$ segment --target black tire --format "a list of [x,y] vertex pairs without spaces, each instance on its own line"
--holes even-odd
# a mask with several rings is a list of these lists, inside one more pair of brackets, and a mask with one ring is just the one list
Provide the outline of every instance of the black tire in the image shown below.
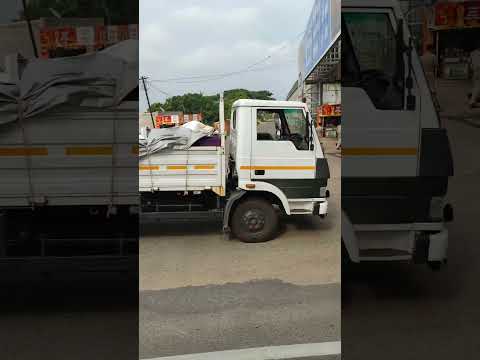
[[236,207],[232,215],[231,222],[232,233],[243,242],[250,243],[256,243],[268,241],[274,238],[278,230],[279,221],[278,216],[272,204],[264,199],[258,198],[251,198],[243,201]]

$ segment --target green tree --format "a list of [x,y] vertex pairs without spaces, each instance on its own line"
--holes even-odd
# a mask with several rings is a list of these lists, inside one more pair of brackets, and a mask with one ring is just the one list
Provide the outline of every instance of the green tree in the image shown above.
[[[161,107],[166,111],[182,111],[187,114],[194,113],[203,113],[204,123],[211,125],[219,119],[219,95],[204,95],[200,93],[189,93],[179,96],[174,96],[166,99],[165,103],[152,103],[152,111],[161,111]],[[274,100],[270,91],[266,90],[256,91],[252,91],[244,89],[232,89],[224,92],[225,116],[228,120],[230,116],[232,104],[239,99],[249,99]]]

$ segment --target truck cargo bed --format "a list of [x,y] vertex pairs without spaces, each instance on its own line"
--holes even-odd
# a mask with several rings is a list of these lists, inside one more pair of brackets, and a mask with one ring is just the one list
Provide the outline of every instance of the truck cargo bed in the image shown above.
[[225,152],[223,147],[211,146],[194,146],[186,150],[172,150],[159,152],[142,158],[139,163],[139,186],[140,192],[163,191],[195,191],[212,190],[218,193],[222,193],[224,188],[225,176]]
[[0,206],[5,207],[29,206],[32,202],[53,205],[89,205],[118,204],[138,204],[137,172],[138,160],[137,127],[138,102],[132,101],[123,103],[113,109],[61,107],[24,121],[24,132],[19,121],[3,125],[0,129]]

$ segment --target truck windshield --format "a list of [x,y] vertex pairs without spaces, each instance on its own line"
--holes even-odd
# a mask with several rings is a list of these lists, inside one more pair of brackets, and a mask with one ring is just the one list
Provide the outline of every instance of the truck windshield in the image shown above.
[[291,138],[293,134],[294,135],[298,135],[298,140],[296,145],[299,150],[304,150],[308,149],[308,134],[307,130],[308,128],[306,119],[304,115],[303,110],[299,109],[285,109],[284,112],[287,125]]
[[365,90],[375,106],[380,109],[390,110],[403,108],[404,96],[403,76],[398,77],[404,70],[399,68],[405,65],[397,59],[397,43],[393,26],[387,13],[365,13],[342,13],[342,36],[345,40],[342,49],[342,82],[344,86],[360,87]]

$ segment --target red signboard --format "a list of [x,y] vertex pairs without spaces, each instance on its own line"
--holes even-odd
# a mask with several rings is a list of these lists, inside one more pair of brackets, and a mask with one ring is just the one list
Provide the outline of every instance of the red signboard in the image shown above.
[[436,28],[444,29],[470,27],[480,27],[480,0],[469,0],[471,1],[457,2],[443,2],[435,5],[435,17],[434,24]]
[[155,127],[158,128],[165,125],[172,125],[173,123],[172,116],[170,115],[160,115],[160,114],[156,116],[155,123]]
[[480,1],[468,1],[464,3],[464,20],[465,26],[477,27],[480,26]]
[[341,116],[341,105],[339,104],[332,104],[334,105],[329,104],[325,104],[320,107],[320,112],[321,116]]
[[82,52],[90,52],[95,51],[124,40],[131,39],[138,39],[138,25],[133,24],[131,25],[107,26],[100,25],[94,26],[70,27],[56,27],[44,28],[40,30],[40,38],[41,54],[42,58],[47,58],[51,57],[50,51],[61,48],[72,50],[72,49],[85,50]]

